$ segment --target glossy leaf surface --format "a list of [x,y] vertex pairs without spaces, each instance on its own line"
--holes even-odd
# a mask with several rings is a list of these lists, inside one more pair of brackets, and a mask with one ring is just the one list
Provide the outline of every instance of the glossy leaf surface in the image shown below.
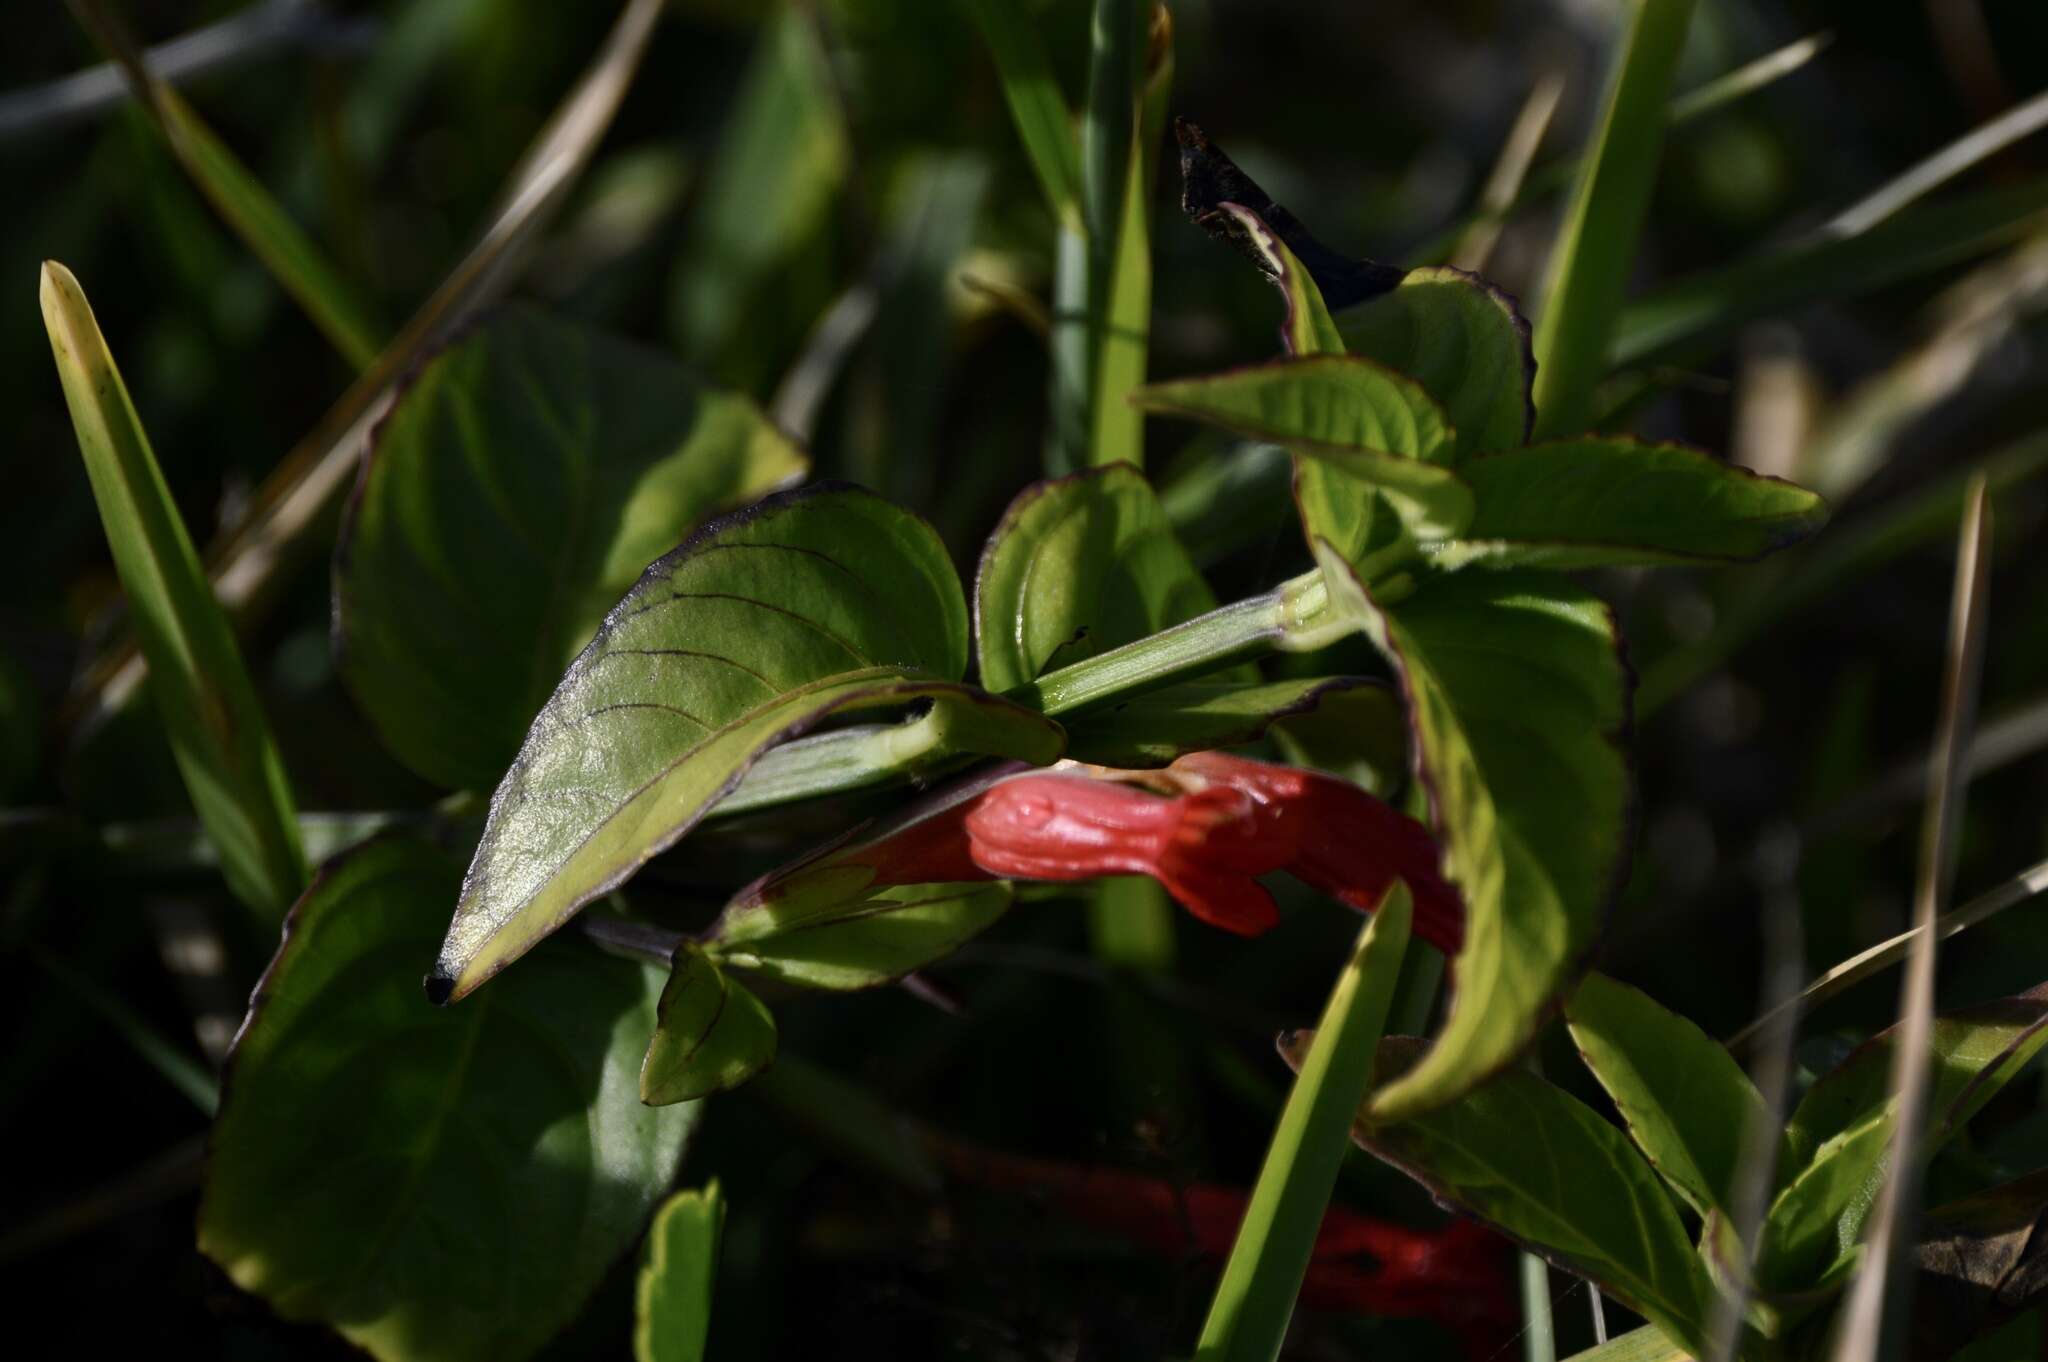
[[805,459],[745,398],[707,386],[669,358],[527,307],[507,309],[428,362],[379,427],[336,554],[336,617],[345,677],[391,749],[426,777],[456,788],[488,788],[505,773],[535,712],[609,609],[649,564],[712,514],[754,499],[803,473]]
[[653,1018],[660,971],[583,948],[551,948],[476,1007],[437,1012],[419,994],[417,962],[433,948],[441,908],[456,890],[459,866],[423,843],[396,840],[374,843],[328,866],[296,906],[230,1059],[199,1219],[199,1247],[287,1319],[326,1321],[357,1346],[382,1359],[518,1359],[534,1353],[577,1312],[615,1259],[630,1247],[674,1173],[697,1109],[651,1110],[639,1104],[635,1072]]
[[1456,542],[1431,549],[1432,560],[1448,568],[1469,564],[1576,569],[1609,565],[1753,560],[1805,537],[1825,522],[1826,506],[1816,494],[1784,480],[1761,476],[1681,445],[1646,443],[1622,437],[1595,437],[1546,443],[1472,459],[1459,470],[1471,489],[1477,509]]
[[1410,718],[1413,767],[1427,794],[1448,877],[1465,899],[1468,926],[1449,1018],[1430,1055],[1375,1097],[1375,1115],[1389,1121],[1452,1100],[1510,1062],[1561,998],[1591,948],[1623,864],[1631,781],[1621,741],[1629,719],[1628,684],[1612,614],[1600,599],[1557,577],[1531,573],[1463,574],[1428,579],[1390,611],[1379,606],[1326,544],[1318,545],[1326,581],[1395,668]]
[[915,757],[994,751],[1041,761],[1057,757],[1062,735],[1042,717],[959,684],[967,652],[966,604],[943,547],[926,523],[857,488],[813,487],[781,495],[710,524],[644,574],[568,672],[537,719],[498,794],[435,971],[435,990],[459,998],[689,830],[767,749],[846,711],[934,704],[902,734],[901,747]]

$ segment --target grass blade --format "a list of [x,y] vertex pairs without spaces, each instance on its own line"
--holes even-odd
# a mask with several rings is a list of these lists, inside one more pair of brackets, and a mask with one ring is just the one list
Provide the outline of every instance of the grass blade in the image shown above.
[[1675,282],[1632,303],[1620,319],[1610,358],[1615,366],[1642,365],[1669,359],[1682,350],[1720,340],[1752,320],[1783,313],[1816,299],[1842,299],[1925,274],[1990,251],[2038,231],[2048,210],[2048,177],[1905,211],[1857,237],[1803,241],[1718,271]]
[[1197,1362],[1266,1362],[1278,1356],[1349,1137],[1352,1121],[1366,1090],[1411,925],[1412,903],[1406,886],[1397,881],[1360,935],[1355,951],[1333,990],[1284,1109],[1215,1294],[1196,1352]]
[[306,883],[307,873],[287,777],[225,615],[214,598],[123,382],[77,281],[60,263],[45,262],[40,286],[44,317],[90,481],[143,654],[156,678],[152,686],[178,766],[197,812],[220,851],[227,884],[247,905],[276,922]]
[[93,980],[64,963],[35,949],[30,952],[37,965],[70,991],[121,1036],[131,1050],[210,1119],[218,1110],[219,1080],[201,1062],[163,1036],[128,1005]]
[[1540,79],[1522,106],[1481,193],[1479,216],[1468,226],[1448,261],[1454,268],[1482,274],[1500,235],[1510,208],[1520,196],[1527,174],[1564,91],[1565,82],[1553,73]]
[[1097,467],[1120,461],[1143,467],[1143,413],[1129,403],[1129,394],[1146,381],[1152,296],[1151,191],[1173,73],[1171,22],[1163,5],[1153,11],[1146,77],[1134,114],[1138,143],[1129,160],[1116,252],[1106,290],[1104,323],[1096,363],[1089,464]]
[[1040,37],[1015,0],[964,0],[997,66],[999,83],[1028,158],[1056,218],[1063,224],[1078,227],[1081,221],[1081,160],[1071,111],[1059,87]]
[[[645,53],[664,0],[627,0],[608,37],[580,81],[542,130],[508,180],[507,189],[474,246],[370,366],[263,482],[246,519],[208,554],[216,596],[237,622],[245,626],[260,615],[289,569],[302,562],[356,477],[358,455],[372,426],[382,417],[390,388],[425,352],[504,291],[525,254],[562,204],[608,128]],[[87,671],[85,690],[92,704],[85,725],[126,704],[146,671],[129,643],[104,653]]]
[[1590,418],[1594,386],[1606,375],[1610,345],[1656,176],[1672,79],[1694,8],[1693,0],[1641,0],[1634,11],[1594,144],[1552,257],[1535,336],[1537,439],[1579,431]]
[[1861,234],[1921,197],[2007,147],[2048,125],[2048,91],[2044,91],[1946,146],[1829,221],[1819,232],[1824,237],[1843,238]]
[[1834,1362],[1870,1362],[1903,1354],[1902,1328],[1911,1291],[1889,1286],[1903,1274],[1914,1228],[1923,1161],[1918,1151],[1931,1082],[1927,1057],[1932,1040],[1938,912],[1953,883],[1955,845],[1967,779],[1965,763],[1976,707],[1983,652],[1989,558],[1988,486],[1981,474],[1974,480],[1966,504],[1959,545],[1938,739],[1930,769],[1931,793],[1924,822],[1915,897],[1916,937],[1902,988],[1900,1035],[1894,1051],[1890,1085],[1897,1106],[1889,1171],[1872,1214],[1863,1259],[1836,1326]]
[[149,115],[186,172],[221,217],[350,364],[360,370],[372,364],[382,346],[381,330],[356,292],[307,235],[172,87],[153,74],[143,51],[106,0],[70,0],[82,24],[123,70],[137,100]]

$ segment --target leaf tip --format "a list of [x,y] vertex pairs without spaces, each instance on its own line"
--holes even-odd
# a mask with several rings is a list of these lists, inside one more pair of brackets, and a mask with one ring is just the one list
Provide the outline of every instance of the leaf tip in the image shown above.
[[454,1000],[456,981],[453,976],[437,965],[435,969],[427,974],[423,981],[424,990],[429,1002],[436,1007],[442,1007]]

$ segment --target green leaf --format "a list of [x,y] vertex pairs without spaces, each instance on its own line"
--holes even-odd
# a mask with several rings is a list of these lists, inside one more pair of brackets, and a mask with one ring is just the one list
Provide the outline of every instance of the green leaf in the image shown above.
[[1818,299],[1843,300],[1998,249],[2039,230],[2048,208],[2048,176],[2014,186],[1909,208],[1860,235],[1844,239],[1811,238],[1727,268],[1674,282],[1639,299],[1623,314],[1609,354],[1614,366],[1651,364],[1730,335],[1752,320],[1786,313]]
[[1443,408],[1455,429],[1455,442],[1448,461],[1456,465],[1474,454],[1515,448],[1527,440],[1535,416],[1531,393],[1535,370],[1528,324],[1510,297],[1478,277],[1446,266],[1412,270],[1393,291],[1345,311],[1339,324],[1344,347],[1416,380]]
[[1078,227],[1080,220],[1081,180],[1080,152],[1072,113],[1060,89],[1038,31],[1016,0],[964,0],[995,60],[1000,86],[1029,160],[1055,216]]
[[405,390],[379,428],[336,549],[335,618],[345,678],[392,751],[427,778],[457,788],[488,788],[504,774],[533,715],[609,609],[652,561],[713,513],[751,500],[804,472],[805,460],[747,399],[704,385],[667,357],[525,307],[514,307],[433,358]]
[[1144,466],[1143,414],[1132,406],[1128,396],[1146,380],[1152,291],[1152,267],[1148,197],[1150,157],[1135,152],[1130,159],[1122,218],[1117,237],[1117,250],[1105,291],[1105,316],[1097,359],[1089,456],[1092,467],[1124,462]]
[[228,225],[354,368],[368,368],[383,347],[379,329],[358,295],[300,227],[173,88],[149,72],[144,54],[105,0],[78,0],[75,10],[96,41],[116,61],[138,103],[161,134],[190,179]]
[[[1411,1176],[1435,1196],[1486,1221],[1570,1273],[1586,1277],[1701,1357],[1716,1288],[1689,1240],[1672,1197],[1622,1133],[1582,1103],[1534,1074],[1513,1069],[1441,1108],[1392,1123],[1379,1123],[1375,1103],[1361,1111],[1352,1136],[1362,1147]],[[1405,1071],[1422,1055],[1424,1041],[1391,1037],[1380,1045],[1379,1082]]]
[[1064,735],[1041,715],[958,683],[968,652],[965,601],[942,544],[924,521],[858,489],[820,485],[780,495],[711,523],[647,570],[573,665],[536,719],[514,766],[501,785],[429,987],[450,1000],[463,996],[692,828],[765,751],[833,717],[862,710],[930,704],[927,712],[883,739],[876,778],[965,752],[1003,754],[1041,762],[1057,758]]
[[1600,437],[1547,443],[1474,459],[1460,467],[1477,506],[1457,541],[1428,550],[1433,563],[1450,569],[1470,564],[1576,569],[1596,566],[1753,560],[1814,533],[1826,518],[1826,505],[1816,494],[1787,481],[1758,475],[1682,445],[1645,443],[1622,437]]
[[1688,1020],[1664,1009],[1642,992],[1598,973],[1588,974],[1565,1005],[1565,1015],[1580,1055],[1616,1105],[1634,1141],[1650,1163],[1703,1218],[1714,1210],[1731,1216],[1739,1167],[1748,1133],[1777,1123],[1765,1110],[1761,1095],[1725,1049]]
[[679,1191],[660,1207],[649,1229],[643,1263],[637,1279],[634,1348],[636,1362],[701,1362],[709,1325],[726,1205],[716,1178],[702,1188]]
[[1472,512],[1471,493],[1451,470],[1438,465],[1450,456],[1452,434],[1442,411],[1418,384],[1368,359],[1337,354],[1308,354],[1198,378],[1151,385],[1133,394],[1133,400],[1155,412],[1206,421],[1260,440],[1282,444],[1296,455],[1296,496],[1311,533],[1338,534],[1362,547],[1370,537],[1355,528],[1370,521],[1369,500],[1375,491],[1387,497],[1419,539],[1441,539],[1462,531]]
[[43,315],[87,472],[169,741],[195,810],[217,848],[229,888],[245,903],[275,923],[305,884],[307,875],[288,778],[238,648],[174,503],[124,383],[77,280],[53,260],[43,264],[40,289]]
[[863,989],[891,982],[946,955],[993,924],[1008,909],[1013,895],[1008,882],[900,885],[871,890],[853,882],[861,878],[829,866],[778,885],[771,895],[735,903],[722,916],[709,949],[723,964],[796,985],[829,990]]
[[1135,467],[1120,463],[1032,485],[1013,501],[983,550],[974,593],[981,683],[992,691],[1007,691],[1032,681],[1047,670],[1073,664],[1213,609],[1214,598],[1176,539],[1152,489]]
[[[1805,1165],[1779,1193],[1766,1218],[1759,1246],[1758,1280],[1767,1290],[1790,1291],[1838,1280],[1859,1251],[1863,1224],[1888,1165],[1895,1114],[1890,1073],[1897,1026],[1871,1039],[1813,1085],[1792,1115],[1786,1135],[1794,1151],[1807,1157]],[[1937,1149],[1955,1134],[2048,1044],[2048,984],[2022,994],[1935,1017],[1932,1036],[1934,1070],[1928,1096],[1927,1150]]]
[[1343,354],[1346,348],[1315,279],[1278,233],[1251,208],[1235,203],[1220,204],[1218,222],[1280,290],[1285,308],[1281,333],[1282,347],[1289,355]]
[[1565,1362],[1689,1362],[1690,1355],[1683,1345],[1673,1342],[1654,1325],[1646,1325],[1613,1338],[1606,1343],[1570,1356]]
[[777,1044],[777,1026],[765,1005],[738,981],[729,979],[716,961],[694,943],[684,942],[674,953],[671,974],[660,995],[657,1024],[646,1049],[639,1080],[640,1101],[652,1107],[688,1102],[736,1088],[774,1061]]
[[1396,880],[1361,933],[1352,956],[1328,998],[1320,1024],[1312,1037],[1282,1037],[1282,1048],[1298,1071],[1216,1289],[1196,1352],[1197,1362],[1268,1362],[1279,1355],[1344,1155],[1351,1121],[1367,1089],[1411,927],[1413,902],[1405,885]]
[[1694,9],[1693,0],[1656,0],[1633,7],[1587,161],[1550,260],[1534,344],[1537,434],[1548,437],[1580,431],[1590,421],[1593,390],[1607,372],[1610,348],[1655,182],[1673,79]]
[[1375,692],[1382,701],[1392,698],[1381,683],[1356,677],[1324,677],[1265,682],[1190,682],[1117,700],[1092,708],[1067,721],[1068,755],[1078,760],[1125,768],[1160,767],[1187,753],[1237,746],[1259,741],[1276,723],[1303,718],[1321,710],[1325,703],[1361,691]]
[[1392,461],[1445,462],[1450,456],[1452,434],[1444,412],[1418,383],[1371,359],[1338,353],[1308,353],[1205,376],[1147,385],[1131,395],[1135,403],[1157,413],[1210,422],[1252,438],[1284,445],[1303,444],[1373,456]]
[[1563,579],[1540,573],[1462,574],[1427,579],[1394,608],[1383,609],[1324,540],[1316,546],[1328,588],[1387,657],[1403,692],[1414,740],[1411,761],[1425,791],[1449,878],[1465,900],[1468,929],[1454,969],[1457,986],[1448,1020],[1429,1056],[1374,1098],[1375,1118],[1392,1121],[1450,1101],[1504,1067],[1521,1051],[1584,964],[1624,864],[1631,781],[1622,741],[1629,718],[1628,680],[1611,611],[1601,600]]
[[324,1321],[377,1358],[417,1362],[528,1357],[580,1310],[672,1180],[697,1109],[654,1112],[638,1104],[634,1070],[653,1018],[659,971],[586,948],[549,949],[476,1008],[436,1012],[418,994],[418,962],[433,949],[440,906],[458,889],[458,866],[429,845],[394,838],[331,862],[296,906],[229,1061],[199,1218],[199,1245],[242,1287],[266,1299],[284,1319]]
[[[2048,983],[2024,993],[1935,1016],[1933,1026],[1934,1075],[1928,1096],[1928,1138],[1935,1146],[1953,1136],[2048,1043]],[[1890,1071],[1898,1027],[1890,1028],[1871,1038],[1814,1083],[1793,1113],[1787,1130],[1796,1147],[1810,1150],[1882,1109],[1891,1098]]]
[[1395,798],[1407,780],[1409,728],[1401,697],[1392,687],[1376,685],[1326,693],[1315,709],[1283,718],[1273,728],[1272,738],[1289,763],[1332,773],[1386,800]]

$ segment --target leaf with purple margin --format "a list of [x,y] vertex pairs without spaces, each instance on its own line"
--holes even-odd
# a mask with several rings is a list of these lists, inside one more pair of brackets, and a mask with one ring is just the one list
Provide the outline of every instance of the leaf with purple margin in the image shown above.
[[774,1061],[778,1034],[771,1014],[755,994],[725,975],[719,964],[694,942],[684,942],[673,955],[670,976],[660,995],[657,1023],[644,1055],[639,1081],[640,1101],[655,1107],[696,1100],[736,1088]]
[[1337,324],[1345,347],[1415,379],[1442,404],[1458,433],[1451,461],[1456,466],[1474,454],[1514,448],[1526,442],[1535,417],[1531,394],[1534,375],[1529,323],[1520,315],[1515,300],[1479,277],[1444,266],[1411,270],[1395,290],[1343,313]]

